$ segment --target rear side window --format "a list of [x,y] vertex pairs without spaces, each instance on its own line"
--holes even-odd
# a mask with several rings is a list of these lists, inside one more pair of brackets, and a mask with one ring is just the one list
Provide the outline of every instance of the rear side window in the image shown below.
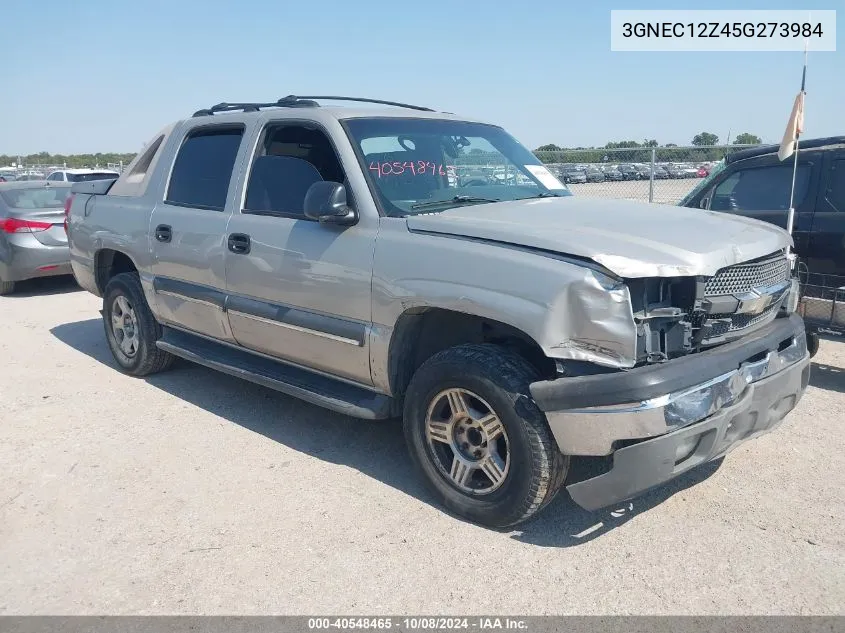
[[[712,199],[710,209],[716,211],[764,211],[787,210],[789,207],[793,168],[792,164],[780,165],[745,169],[732,174],[716,187]],[[797,168],[794,207],[800,206],[806,197],[811,173],[811,164],[802,164]]]
[[166,200],[169,204],[213,210],[224,210],[233,169],[244,131],[243,126],[235,127],[202,128],[192,133],[184,140],[175,160],[170,179]]
[[831,172],[829,176],[829,183],[826,195],[827,200],[838,212],[845,212],[845,159],[837,159],[833,164]]
[[40,187],[38,188],[14,189],[1,191],[0,195],[9,207],[24,209],[29,208],[34,209],[57,208],[63,208],[66,199],[71,191],[70,187]]

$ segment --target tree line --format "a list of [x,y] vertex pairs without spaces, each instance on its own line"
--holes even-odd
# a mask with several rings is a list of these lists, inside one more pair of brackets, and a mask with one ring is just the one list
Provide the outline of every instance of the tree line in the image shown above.
[[602,147],[581,147],[567,148],[552,144],[543,145],[533,150],[544,163],[561,162],[565,163],[576,162],[586,163],[595,162],[650,162],[653,150],[656,161],[700,162],[721,160],[728,151],[737,146],[758,145],[762,143],[762,139],[758,136],[747,132],[737,135],[729,146],[719,146],[719,136],[709,132],[702,132],[694,136],[691,142],[691,147],[679,148],[676,144],[668,143],[661,146],[656,139],[647,139],[641,142],[631,140],[623,141],[609,142]]
[[[709,132],[703,132],[695,135],[691,142],[692,147],[679,149],[677,145],[669,143],[661,145],[654,139],[648,139],[641,142],[631,140],[611,142],[602,147],[583,147],[567,148],[552,144],[542,145],[534,150],[543,162],[595,162],[612,161],[649,162],[654,148],[657,161],[706,161],[719,160],[725,156],[725,148],[712,148],[719,145],[719,136]],[[47,151],[26,155],[0,155],[0,166],[9,166],[13,163],[25,165],[54,165],[72,168],[93,167],[98,165],[102,167],[110,163],[128,165],[136,153],[51,154]],[[745,145],[759,145],[762,141],[760,137],[750,133],[741,133],[734,138],[730,146]],[[614,152],[609,150],[627,150],[623,152]]]
[[102,167],[110,163],[115,164],[122,162],[125,166],[135,157],[135,153],[104,153],[82,154],[52,154],[48,152],[40,152],[35,154],[21,155],[0,155],[0,166],[11,166],[12,163],[25,165],[47,165],[64,166],[71,168],[94,167],[98,165]]

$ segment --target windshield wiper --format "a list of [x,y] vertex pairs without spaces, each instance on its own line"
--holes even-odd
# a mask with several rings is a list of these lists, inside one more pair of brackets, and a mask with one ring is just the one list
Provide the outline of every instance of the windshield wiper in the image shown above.
[[479,197],[464,195],[457,195],[449,199],[441,200],[435,200],[415,203],[410,206],[411,209],[418,209],[438,206],[449,205],[488,203],[499,202],[501,199]]
[[567,197],[551,192],[542,192],[538,194],[524,198],[518,198],[518,200],[532,199],[536,198],[559,197]]

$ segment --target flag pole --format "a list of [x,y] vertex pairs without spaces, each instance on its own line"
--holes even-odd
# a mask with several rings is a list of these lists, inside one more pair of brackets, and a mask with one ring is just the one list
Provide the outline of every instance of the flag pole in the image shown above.
[[[794,198],[797,176],[800,132],[796,130],[794,146],[794,160],[791,186],[789,207],[787,221],[787,231],[791,236],[793,232],[795,211],[794,206]],[[805,94],[805,89],[807,66],[808,48],[807,43],[805,40],[804,55],[804,59],[802,75],[801,88],[800,92]]]

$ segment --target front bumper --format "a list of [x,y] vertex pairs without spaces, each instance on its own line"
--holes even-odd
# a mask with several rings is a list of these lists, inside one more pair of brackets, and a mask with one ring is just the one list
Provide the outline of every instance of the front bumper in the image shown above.
[[607,473],[567,487],[574,500],[585,509],[597,509],[632,497],[728,452],[738,443],[774,429],[799,401],[809,381],[810,361],[802,319],[796,315],[778,319],[745,339],[680,359],[629,371],[532,383],[532,395],[545,413],[559,449],[568,455],[613,455],[613,468]]

